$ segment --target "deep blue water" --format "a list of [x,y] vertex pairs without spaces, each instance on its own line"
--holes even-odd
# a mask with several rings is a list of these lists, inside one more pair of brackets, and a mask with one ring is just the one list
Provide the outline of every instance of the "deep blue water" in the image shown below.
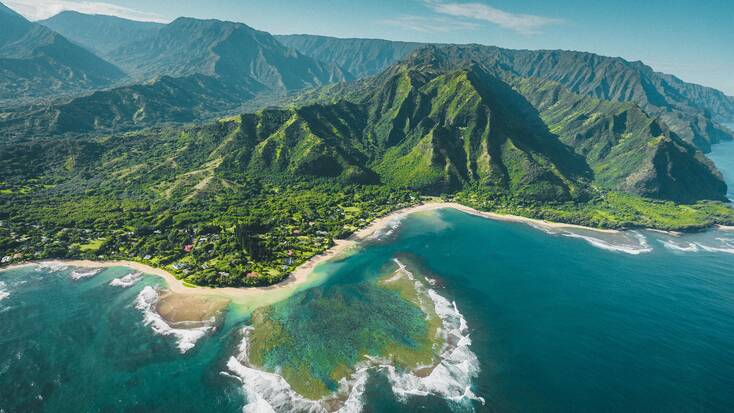
[[[492,221],[451,210],[417,214],[404,219],[396,233],[339,262],[321,267],[332,274],[326,283],[290,299],[299,300],[309,293],[309,302],[354,287],[381,274],[392,258],[406,255],[422,269],[421,273],[437,280],[436,292],[453,301],[466,319],[480,370],[472,382],[473,391],[487,401],[466,403],[477,411],[508,412],[690,411],[703,412],[732,411],[734,397],[734,232],[716,231],[679,238],[652,232],[631,233],[620,237],[583,233],[599,239],[585,239],[565,233],[550,234],[523,224]],[[227,362],[241,340],[241,327],[248,321],[232,314],[219,329],[198,341],[193,349],[182,355],[175,336],[159,335],[143,323],[144,312],[134,305],[143,287],[160,283],[155,277],[146,277],[129,288],[112,287],[109,282],[132,271],[122,268],[110,268],[93,277],[71,280],[71,269],[56,271],[24,268],[0,273],[0,359],[0,412],[71,411],[142,411],[239,412],[247,401],[240,382],[227,375]],[[385,374],[372,374],[363,397],[365,411],[444,411],[457,407],[438,397],[420,396],[397,402]],[[734,143],[715,146],[712,157],[730,180],[734,171]]]

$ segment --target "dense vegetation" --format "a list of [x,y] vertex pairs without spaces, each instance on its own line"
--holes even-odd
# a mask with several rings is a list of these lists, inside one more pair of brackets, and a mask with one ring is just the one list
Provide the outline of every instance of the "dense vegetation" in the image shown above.
[[[461,61],[477,62],[487,71],[505,79],[511,77],[534,78],[556,82],[577,94],[617,102],[632,102],[651,114],[661,117],[680,137],[708,152],[710,144],[733,139],[731,131],[727,131],[721,124],[734,118],[734,99],[717,90],[685,82],[673,76],[657,72],[641,62],[630,62],[620,58],[602,56],[590,53],[558,50],[514,50],[482,45],[453,46],[398,42],[367,39],[344,39],[310,35],[278,36],[278,39],[307,55],[351,69],[356,74],[376,74],[413,53],[424,54],[427,59],[440,60],[451,65]],[[438,57],[432,48],[441,49],[445,56]]]
[[0,185],[0,253],[13,261],[47,258],[131,259],[166,268],[191,283],[206,285],[246,286],[271,284],[281,280],[298,265],[332,245],[334,238],[343,238],[379,216],[418,201],[415,192],[384,187],[355,185],[316,179],[308,180],[284,175],[270,179],[240,170],[238,156],[229,151],[239,135],[239,123],[230,121],[190,130],[163,129],[91,139],[52,140],[5,146],[0,151],[3,181]]
[[[713,164],[701,152],[709,143],[732,137],[716,120],[734,111],[726,95],[653,72],[644,65],[578,52],[514,51],[484,46],[445,46],[291,36],[283,39],[304,52],[283,46],[272,36],[238,23],[181,18],[167,25],[143,25],[115,18],[104,19],[69,13],[48,22],[84,44],[100,36],[100,53],[127,71],[131,84],[65,100],[0,113],[0,255],[4,262],[60,257],[133,259],[166,268],[192,284],[227,286],[264,285],[280,281],[298,265],[382,214],[438,196],[481,209],[601,227],[649,227],[689,231],[734,222],[734,211],[723,203],[727,187]],[[188,124],[249,105],[268,108],[197,124]],[[350,58],[355,75],[370,74],[390,65],[376,76],[346,83],[353,75],[341,67]],[[0,17],[28,25],[32,24],[0,7]],[[61,36],[35,24],[33,31]],[[92,19],[96,24],[80,26],[73,23]]]

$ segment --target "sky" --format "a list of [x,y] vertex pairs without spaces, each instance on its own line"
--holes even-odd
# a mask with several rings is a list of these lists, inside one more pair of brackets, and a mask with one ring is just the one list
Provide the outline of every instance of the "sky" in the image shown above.
[[734,0],[391,0],[106,0],[102,2],[75,0],[0,0],[32,20],[44,19],[63,10],[75,10],[87,13],[107,14],[139,20],[167,22],[181,16],[238,21],[274,34],[306,33],[342,37],[362,37],[425,42],[452,43],[477,43],[517,49],[558,49],[586,51],[611,56],[619,56],[631,61],[641,60],[656,70],[673,74],[686,81],[714,87],[734,97]]

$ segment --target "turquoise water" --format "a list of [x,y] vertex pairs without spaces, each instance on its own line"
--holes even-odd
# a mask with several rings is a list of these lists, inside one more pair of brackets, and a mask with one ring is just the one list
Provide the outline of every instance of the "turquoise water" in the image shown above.
[[[366,372],[366,386],[355,391],[356,404],[368,412],[419,411],[565,412],[570,411],[732,411],[734,395],[734,231],[714,231],[680,237],[645,231],[616,235],[536,229],[524,224],[493,221],[450,210],[410,215],[401,221],[397,230],[343,260],[324,266],[333,275],[322,285],[295,295],[277,307],[299,321],[296,344],[288,358],[310,357],[318,363],[319,348],[336,352],[334,343],[355,340],[351,326],[362,325],[374,332],[376,319],[395,337],[400,332],[389,328],[406,321],[406,310],[385,311],[377,294],[358,307],[353,298],[365,294],[365,284],[383,274],[394,257],[404,257],[415,265],[417,277],[429,276],[438,295],[454,302],[467,327],[463,334],[472,341],[460,355],[469,373],[461,377],[458,366],[452,377],[435,374],[432,384],[398,374],[385,365]],[[117,411],[241,412],[244,406],[251,408],[297,406],[273,377],[238,369],[235,358],[241,350],[243,328],[249,321],[231,315],[216,329],[194,338],[150,321],[151,313],[140,299],[161,281],[148,275],[124,288],[109,283],[132,272],[118,266],[81,279],[73,269],[27,267],[0,273],[0,412]],[[712,156],[729,180],[734,174],[734,143],[715,146]],[[478,397],[447,401],[447,393],[435,390],[444,384],[465,385]],[[363,317],[357,325],[347,318]]]
[[111,268],[93,277],[73,280],[70,269],[57,271],[47,269],[40,271],[30,267],[0,273],[1,290],[8,294],[0,302],[0,412],[74,412],[97,411],[109,412],[192,411],[238,411],[244,402],[239,386],[220,374],[223,346],[228,340],[227,332],[223,329],[197,344],[197,350],[182,356],[173,338],[156,334],[142,323],[143,313],[135,307],[136,297],[145,286],[159,284],[158,277],[146,277],[128,288],[112,286],[108,283],[133,271],[123,268]]
[[[398,401],[391,392],[395,386],[381,371],[372,373],[362,398],[366,411],[435,410],[520,411],[727,411],[734,403],[734,314],[734,256],[719,243],[734,241],[733,233],[710,233],[679,239],[656,233],[639,233],[651,251],[635,255],[596,247],[584,239],[552,234],[521,224],[496,222],[450,210],[413,215],[403,220],[395,238],[387,238],[332,266],[335,275],[322,286],[294,296],[293,311],[298,311],[298,300],[333,299],[333,293],[360,286],[365,280],[377,275],[396,254],[409,254],[437,284],[435,290],[455,303],[468,322],[472,350],[479,360],[479,374],[471,380],[472,390],[487,402],[470,401],[458,407],[435,396],[416,396]],[[110,286],[109,281],[131,271],[115,267],[90,278],[71,280],[70,270],[54,272],[23,269],[0,273],[7,295],[0,303],[0,407],[6,412],[24,411],[241,411],[246,399],[239,381],[221,372],[231,372],[227,365],[241,338],[241,320],[228,320],[223,327],[199,340],[191,351],[181,354],[175,337],[159,335],[143,323],[144,312],[135,307],[136,296],[156,278],[145,278],[127,289]],[[703,246],[688,252],[664,246],[672,239],[678,247]],[[620,245],[626,242],[612,237],[596,245]],[[313,342],[323,340],[324,330],[313,330]],[[351,333],[327,330],[329,335],[344,336]],[[301,332],[300,339],[309,340],[308,332]]]

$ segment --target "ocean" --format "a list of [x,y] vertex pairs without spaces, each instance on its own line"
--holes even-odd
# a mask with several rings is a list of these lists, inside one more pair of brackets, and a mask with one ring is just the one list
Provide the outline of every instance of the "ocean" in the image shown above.
[[[390,229],[349,256],[318,267],[329,275],[323,283],[260,311],[284,327],[288,345],[265,355],[268,373],[244,365],[251,315],[233,308],[218,327],[190,332],[169,326],[151,310],[163,281],[120,266],[94,271],[60,267],[24,267],[0,273],[0,412],[73,411],[137,411],[238,412],[319,408],[291,391],[281,377],[295,365],[328,378],[331,367],[360,360],[348,396],[331,406],[349,411],[382,412],[402,411],[557,412],[580,411],[730,411],[734,397],[734,231],[716,231],[680,236],[650,231],[636,231],[615,235],[590,231],[535,228],[527,224],[494,221],[453,210],[420,212],[395,221]],[[428,374],[410,374],[377,359],[365,363],[360,351],[375,352],[383,344],[413,346],[415,342],[401,339],[424,327],[423,317],[397,297],[379,289],[376,280],[399,267],[397,263],[407,263],[413,277],[422,280],[446,330],[455,334],[439,365]],[[712,156],[730,181],[734,172],[734,144],[720,144]]]

